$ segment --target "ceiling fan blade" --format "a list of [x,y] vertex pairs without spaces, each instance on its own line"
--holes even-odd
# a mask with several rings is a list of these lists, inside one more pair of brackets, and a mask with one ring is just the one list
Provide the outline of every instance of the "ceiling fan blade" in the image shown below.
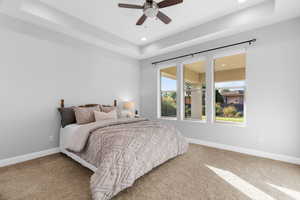
[[123,8],[138,9],[144,9],[144,7],[139,5],[128,4],[124,4],[120,3],[119,6],[119,7]]
[[143,15],[142,16],[137,22],[136,25],[142,25],[145,21],[147,18],[147,16],[145,14]]
[[172,20],[166,15],[160,11],[159,11],[157,15],[157,19],[158,18],[163,22],[166,24],[169,24]]
[[165,0],[157,4],[159,8],[163,8],[171,6],[178,4],[183,3],[183,0]]

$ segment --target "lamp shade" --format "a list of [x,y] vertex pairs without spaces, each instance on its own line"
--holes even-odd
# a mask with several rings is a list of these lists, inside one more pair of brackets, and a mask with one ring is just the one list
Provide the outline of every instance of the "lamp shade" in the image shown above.
[[129,110],[133,109],[134,107],[134,102],[133,102],[127,101],[129,102],[124,102],[123,108]]

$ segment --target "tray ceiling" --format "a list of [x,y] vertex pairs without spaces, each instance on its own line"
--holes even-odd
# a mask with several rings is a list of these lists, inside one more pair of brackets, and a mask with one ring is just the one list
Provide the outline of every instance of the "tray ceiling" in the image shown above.
[[[107,0],[103,1],[95,0],[40,0],[43,2],[59,10],[67,13],[82,20],[87,23],[105,30],[137,45],[143,45],[182,31],[227,14],[235,12],[243,8],[255,5],[264,1],[265,0],[249,0],[245,3],[239,4],[237,0],[184,0],[184,3],[175,6],[162,9],[162,11],[172,18],[173,21],[167,26],[158,20],[152,19],[148,19],[143,26],[139,27],[134,24],[142,14],[142,10],[128,9],[124,9],[117,7],[118,3],[126,3],[142,5],[145,2],[141,0]],[[142,36],[147,38],[147,43],[141,40]]]
[[[136,26],[135,23],[142,14],[142,10],[126,9],[118,8],[118,3],[143,4],[143,0],[104,0],[106,1],[95,0],[0,0],[0,17],[1,25],[16,31],[26,32],[26,34],[31,34],[40,38],[51,38],[57,41],[80,41],[86,44],[107,49],[123,55],[138,59],[144,59],[159,55],[191,46],[198,45],[205,42],[221,38],[300,16],[300,0],[246,0],[244,4],[239,4],[237,0],[186,0],[181,4],[175,6],[162,9],[162,11],[173,19],[172,24],[166,25],[158,20],[147,20],[143,26]],[[143,42],[141,38],[148,38]],[[35,30],[39,27],[41,30]]]

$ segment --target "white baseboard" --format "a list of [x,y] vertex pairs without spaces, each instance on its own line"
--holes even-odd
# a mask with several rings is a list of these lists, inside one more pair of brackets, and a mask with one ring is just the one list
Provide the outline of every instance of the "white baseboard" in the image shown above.
[[11,165],[27,161],[42,157],[53,154],[61,152],[59,148],[53,148],[51,149],[50,149],[38,152],[28,154],[19,156],[6,159],[2,160],[0,160],[0,167],[8,166]]
[[[225,150],[232,151],[249,155],[271,159],[299,165],[300,165],[300,158],[283,155],[270,153],[256,150],[250,149],[234,146],[217,143],[191,138],[185,138],[187,139],[189,143],[196,144]],[[31,160],[60,152],[60,148],[54,148],[42,151],[24,155],[6,159],[2,160],[0,160],[0,167],[3,167],[23,162]]]
[[283,155],[270,153],[256,150],[245,148],[234,146],[217,143],[206,141],[196,139],[192,138],[187,138],[188,142],[193,144],[197,144],[210,147],[236,152],[254,156],[266,158],[274,160],[281,161],[294,164],[300,165],[300,158]]

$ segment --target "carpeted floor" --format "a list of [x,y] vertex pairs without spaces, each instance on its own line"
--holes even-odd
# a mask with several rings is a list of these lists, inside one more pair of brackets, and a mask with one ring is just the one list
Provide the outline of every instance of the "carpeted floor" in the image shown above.
[[[136,181],[134,186],[120,193],[112,200],[215,200],[232,200],[255,199],[263,200],[282,199],[300,199],[300,166],[245,155],[196,145],[190,145],[189,153],[169,161]],[[90,199],[89,184],[89,179],[92,174],[92,172],[62,154],[58,154],[4,168],[0,168],[0,200],[83,200]]]

